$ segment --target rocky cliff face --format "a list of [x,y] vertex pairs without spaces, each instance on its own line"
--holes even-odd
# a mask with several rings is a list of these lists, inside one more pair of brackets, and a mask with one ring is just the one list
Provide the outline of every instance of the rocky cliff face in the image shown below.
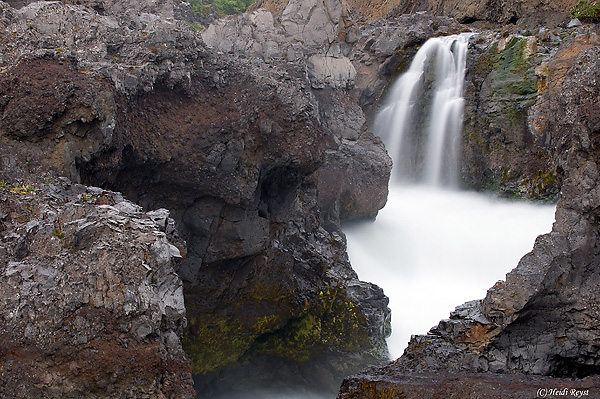
[[[458,0],[412,0],[408,1],[394,0],[389,0],[374,2],[366,0],[347,0],[343,2],[349,11],[348,15],[359,24],[363,24],[373,20],[406,14],[412,14],[423,11],[429,12],[431,15],[451,17],[463,23],[470,23],[478,21],[484,21],[504,24],[508,23],[523,26],[553,25],[568,22],[568,10],[579,2],[575,0],[565,0],[549,2],[537,0],[520,1],[510,0],[499,0],[484,2],[474,0],[470,1]],[[291,0],[258,0],[254,8],[264,7],[275,14],[281,14],[289,4]]]
[[[55,397],[190,396],[190,363],[198,392],[205,396],[227,389],[248,390],[263,383],[330,389],[343,376],[385,359],[389,312],[383,291],[369,283],[360,282],[347,261],[341,221],[373,217],[385,202],[391,164],[382,145],[365,123],[389,81],[407,66],[412,54],[428,37],[467,29],[449,18],[422,13],[369,22],[372,16],[361,2],[314,0],[270,2],[276,15],[262,9],[216,22],[200,34],[179,18],[178,6],[167,2],[85,2],[86,7],[57,2],[0,2],[0,141],[5,200],[2,207],[6,266],[2,270],[9,306],[0,326],[3,354],[1,389],[4,396]],[[585,27],[578,30],[498,31],[481,35],[473,44],[468,80],[464,177],[469,186],[502,189],[512,195],[551,198],[562,188],[555,228],[503,283],[491,289],[486,299],[465,305],[425,337],[416,337],[403,358],[382,371],[347,381],[341,397],[405,394],[406,376],[416,369],[423,371],[418,393],[451,388],[458,375],[466,378],[462,393],[476,386],[498,386],[498,378],[476,374],[483,371],[581,377],[598,373],[595,285],[596,223],[597,31]],[[413,10],[436,10],[468,22],[481,18],[494,22],[524,22],[533,17],[564,19],[564,4],[478,4],[463,2],[448,10],[437,4],[406,5]],[[119,362],[98,370],[65,349],[71,344],[105,362],[104,354],[143,360],[143,372]],[[145,215],[109,188],[148,209],[170,209]],[[25,312],[55,303],[66,304],[42,317],[37,310]],[[87,188],[54,180],[56,175],[104,189]],[[87,256],[102,260],[89,278]],[[383,4],[370,12],[383,14],[399,5]],[[530,386],[517,377],[503,380],[515,387]],[[187,320],[185,334],[180,297],[182,284]],[[452,372],[436,380],[426,376],[441,369]],[[63,283],[73,288],[62,296],[55,293]],[[31,380],[16,377],[31,370]]]
[[597,174],[598,96],[599,46],[597,25],[580,28],[536,69],[541,78],[537,99],[528,112],[527,124],[537,137],[542,137],[557,173],[562,175],[561,195],[552,232],[538,238],[532,252],[526,255],[515,269],[488,291],[486,298],[459,306],[448,320],[443,320],[426,335],[413,337],[402,357],[384,368],[345,381],[338,398],[366,398],[378,395],[417,397],[472,391],[485,392],[484,397],[501,397],[492,392],[499,385],[508,387],[501,396],[517,397],[530,390],[539,394],[540,387],[559,387],[568,393],[597,397],[599,366],[598,350],[600,339],[597,321],[599,314],[596,286],[599,277],[597,262]]
[[504,196],[544,200],[553,200],[557,198],[562,176],[555,169],[552,157],[552,146],[548,145],[544,135],[531,130],[528,124],[528,115],[543,90],[544,79],[538,75],[542,64],[554,56],[562,39],[575,31],[543,28],[535,35],[528,35],[491,32],[480,34],[472,40],[469,55],[466,91],[465,96],[466,102],[462,152],[463,156],[462,175],[466,186],[502,192]]
[[[18,171],[5,176],[11,181],[36,176],[67,175],[71,180],[118,190],[146,209],[168,208],[186,243],[179,244],[183,259],[174,268],[183,280],[188,323],[182,346],[190,357],[197,390],[205,394],[231,388],[246,390],[264,380],[332,389],[343,376],[386,358],[385,336],[390,332],[387,299],[377,286],[360,282],[348,263],[339,220],[372,217],[385,202],[391,164],[380,141],[369,132],[352,88],[350,75],[330,73],[331,62],[337,72],[336,58],[317,49],[337,31],[338,25],[326,25],[302,45],[300,28],[289,36],[282,35],[264,11],[221,22],[201,35],[184,22],[144,12],[113,15],[105,2],[103,15],[88,8],[55,2],[39,2],[15,9],[2,2],[1,72],[0,76],[1,142],[4,164]],[[245,39],[246,19],[257,23],[253,35],[262,34],[249,49],[228,48],[218,29],[237,45]],[[308,23],[302,9],[290,17],[290,26]],[[281,60],[274,44],[287,55],[297,49],[296,64]],[[305,71],[304,54],[315,54],[310,78]],[[178,347],[182,320],[171,344]],[[230,30],[240,26],[238,41]],[[55,374],[50,364],[39,368]],[[61,338],[56,347],[70,343]]]

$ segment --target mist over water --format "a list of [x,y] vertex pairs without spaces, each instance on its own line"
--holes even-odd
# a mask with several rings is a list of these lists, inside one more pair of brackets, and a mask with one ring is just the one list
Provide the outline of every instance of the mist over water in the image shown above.
[[401,355],[412,334],[424,334],[459,305],[467,301],[485,297],[487,289],[517,265],[520,258],[531,250],[537,236],[550,231],[554,220],[555,206],[497,200],[489,196],[457,190],[464,101],[462,95],[470,33],[430,39],[417,52],[407,72],[394,83],[372,127],[382,139],[394,162],[388,202],[373,223],[345,227],[350,260],[361,280],[370,281],[382,287],[389,298],[392,312],[392,335],[388,341],[391,358],[397,358]]
[[386,207],[379,214],[375,222],[358,224],[345,227],[351,264],[361,279],[379,285],[390,299],[392,314],[392,334],[388,341],[391,357],[395,359],[401,355],[412,334],[424,334],[442,319],[448,318],[455,307],[467,301],[485,297],[487,290],[517,265],[520,258],[532,249],[537,235],[550,232],[554,218],[555,206],[501,200],[478,193],[455,191],[425,186],[392,186]]

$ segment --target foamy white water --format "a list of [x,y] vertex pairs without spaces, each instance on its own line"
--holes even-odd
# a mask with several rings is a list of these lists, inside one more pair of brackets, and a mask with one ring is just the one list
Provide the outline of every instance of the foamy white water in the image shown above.
[[361,280],[370,281],[382,287],[389,298],[392,312],[392,335],[388,341],[391,357],[396,358],[401,355],[412,334],[424,334],[459,305],[470,300],[483,298],[490,287],[516,266],[520,258],[532,249],[536,236],[551,231],[556,206],[506,201],[475,193],[445,190],[423,186],[391,187],[387,205],[379,214],[375,222],[355,225],[345,228],[350,260]]

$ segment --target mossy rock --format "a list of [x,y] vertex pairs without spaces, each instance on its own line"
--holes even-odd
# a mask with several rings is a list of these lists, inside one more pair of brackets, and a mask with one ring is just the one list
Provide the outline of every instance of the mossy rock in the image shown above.
[[521,186],[527,193],[528,198],[535,200],[542,200],[549,197],[551,201],[555,196],[553,191],[558,191],[556,177],[553,171],[547,170],[537,172],[533,177],[522,180]]
[[530,95],[535,95],[538,90],[537,77],[535,73],[535,65],[540,61],[535,58],[535,51],[537,46],[535,37],[523,37],[513,36],[504,40],[504,44],[494,43],[490,51],[491,61],[495,73],[494,80],[494,92],[496,96],[508,96],[516,100],[528,100]]
[[296,362],[305,362],[321,356],[327,348],[348,352],[355,352],[370,346],[367,329],[367,322],[357,305],[348,298],[344,287],[339,284],[335,287],[327,287],[319,293],[313,306],[305,308],[305,313],[300,317],[291,321],[283,328],[261,337],[253,348],[253,354],[264,354]]
[[215,373],[222,370],[235,368],[247,363],[254,357],[266,355],[291,362],[302,363],[320,357],[328,349],[344,352],[352,352],[371,347],[366,319],[356,304],[348,298],[346,289],[342,284],[334,283],[335,287],[329,286],[314,292],[312,298],[307,298],[304,304],[296,304],[293,293],[284,291],[275,286],[257,285],[241,294],[237,305],[224,308],[201,317],[195,312],[188,317],[189,321],[184,337],[183,344],[184,349],[192,361],[193,374]]

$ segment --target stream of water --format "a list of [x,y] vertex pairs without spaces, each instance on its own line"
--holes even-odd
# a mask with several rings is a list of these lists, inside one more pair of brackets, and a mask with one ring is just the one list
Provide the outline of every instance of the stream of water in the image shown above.
[[[392,313],[392,334],[388,341],[391,359],[400,357],[412,334],[424,334],[459,305],[470,300],[484,298],[487,289],[517,265],[520,258],[532,249],[536,237],[551,230],[556,206],[499,200],[487,195],[458,190],[459,149],[464,103],[462,96],[469,34],[431,39],[420,48],[407,72],[396,81],[374,124],[375,131],[383,140],[394,162],[388,202],[374,222],[345,226],[350,260],[361,280],[373,282],[383,288],[390,301]],[[332,399],[336,394],[298,394],[262,392],[258,395],[246,393],[226,399],[268,398],[279,399]]]
[[459,153],[464,105],[463,92],[469,34],[429,39],[419,50],[409,68],[393,85],[374,123],[374,130],[382,139],[394,162],[388,202],[373,223],[346,227],[350,260],[361,279],[381,286],[389,298],[392,312],[392,335],[388,341],[391,358],[397,358],[401,355],[412,334],[423,334],[443,319],[457,306],[469,300],[484,298],[487,289],[517,265],[520,258],[532,249],[536,236],[550,231],[554,219],[555,205],[544,206],[523,202],[502,201],[489,196],[458,190]]

